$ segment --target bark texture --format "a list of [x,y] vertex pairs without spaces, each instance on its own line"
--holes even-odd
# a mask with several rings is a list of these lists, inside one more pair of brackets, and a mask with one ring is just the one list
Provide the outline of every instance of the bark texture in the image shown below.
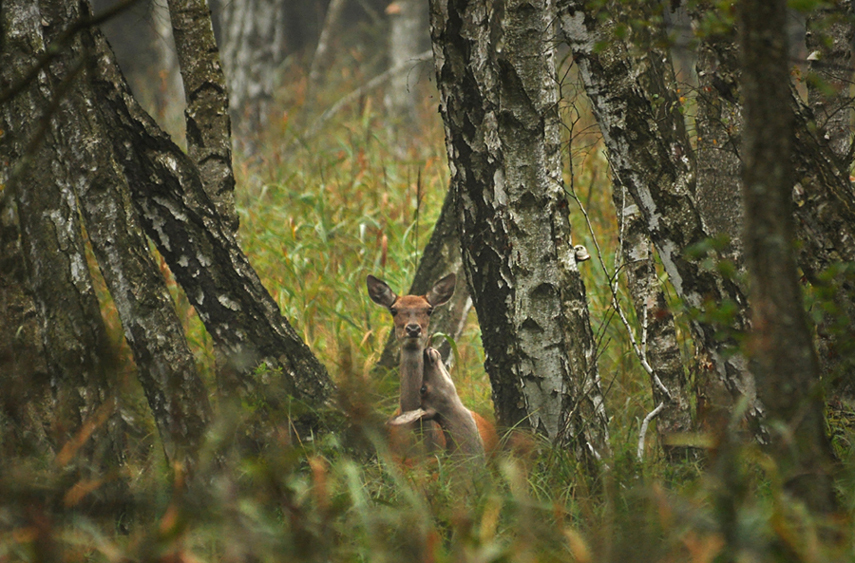
[[431,2],[431,28],[454,194],[456,198],[464,267],[479,319],[498,422],[504,426],[527,425],[562,443],[574,443],[577,456],[591,460],[609,453],[607,428],[584,289],[575,261],[562,176],[554,49],[550,41],[555,7],[551,1],[487,3],[438,0]]
[[229,107],[238,145],[245,150],[252,151],[251,138],[256,129],[266,122],[269,105],[272,101],[277,83],[277,73],[286,53],[286,14],[281,2],[273,0],[247,0],[240,2],[224,2],[220,18],[222,29],[222,60],[228,81]]
[[[23,92],[2,106],[4,155],[10,158],[11,181],[7,187],[14,196],[20,224],[21,242],[28,278],[37,309],[52,394],[50,439],[56,452],[103,403],[107,391],[106,372],[111,351],[86,260],[77,204],[72,188],[72,179],[63,164],[61,131],[43,120],[44,113],[56,111],[55,91],[68,87],[67,81],[57,84],[48,73],[43,72]],[[3,91],[22,78],[48,46],[42,32],[42,17],[37,6],[27,2],[10,2],[3,5],[2,71]]]
[[852,3],[845,0],[836,0],[827,5],[819,5],[807,18],[805,39],[808,52],[808,103],[812,110],[818,126],[833,153],[839,158],[851,160],[852,130],[852,96],[849,91],[852,74],[852,43],[855,38],[855,26],[852,19],[854,14]]
[[[693,157],[672,81],[673,72],[669,58],[643,47],[631,54],[628,44],[614,35],[614,21],[591,12],[582,1],[560,0],[559,14],[562,31],[572,50],[606,145],[613,174],[631,193],[643,216],[647,230],[656,247],[670,281],[683,301],[696,312],[692,319],[693,336],[702,356],[701,361],[727,391],[712,399],[725,402],[724,407],[739,397],[746,397],[749,405],[747,415],[755,433],[762,438],[762,407],[756,399],[754,381],[743,355],[733,353],[739,348],[735,336],[748,330],[747,300],[739,287],[716,271],[704,268],[700,260],[686,254],[687,249],[705,244],[710,237],[694,199],[695,183]],[[735,311],[724,328],[729,335],[722,339],[714,324],[704,317],[704,312],[715,310],[729,302]],[[614,13],[620,13],[620,6],[608,4]]]
[[616,185],[613,197],[616,206],[621,236],[622,270],[626,272],[628,289],[633,300],[633,306],[641,329],[639,343],[648,372],[651,377],[653,404],[663,406],[657,420],[657,429],[661,446],[667,457],[675,461],[685,457],[687,449],[668,444],[673,436],[693,431],[693,425],[690,398],[677,339],[674,317],[670,311],[657,274],[652,246],[640,210],[623,187]]
[[235,182],[232,170],[231,139],[231,123],[229,113],[229,100],[224,75],[220,65],[219,52],[214,36],[210,8],[205,0],[168,0],[177,55],[184,87],[186,105],[185,116],[186,136],[188,153],[198,168],[205,192],[214,204],[224,223],[233,235],[237,232],[239,221],[235,206]]
[[[41,150],[54,150],[55,174],[67,184],[69,192],[62,197],[79,205],[94,252],[117,309],[138,368],[138,372],[170,461],[189,462],[200,444],[210,416],[207,393],[197,373],[193,356],[187,345],[171,299],[157,267],[148,251],[148,245],[130,201],[128,186],[113,155],[111,145],[101,142],[107,133],[92,101],[95,97],[90,85],[91,75],[75,65],[94,47],[85,42],[86,35],[81,35],[65,48],[42,75],[52,98],[52,106],[35,107],[13,131],[20,144],[33,140],[41,126],[48,133]],[[31,39],[48,44],[64,31],[68,23],[91,15],[80,11],[81,4],[43,0],[37,12],[42,29],[28,29]],[[84,312],[94,322],[102,322],[97,301]],[[33,190],[25,181],[26,176],[14,179],[19,191]],[[111,387],[106,380],[98,381],[98,395],[105,396]],[[79,267],[81,276],[90,274],[85,261]],[[17,156],[23,164],[30,156],[26,150]],[[37,280],[46,274],[33,271],[31,279]],[[42,192],[53,198],[59,197],[42,188]],[[37,297],[45,288],[36,288]]]
[[417,93],[415,86],[418,81],[419,67],[415,60],[427,47],[428,40],[427,29],[427,8],[423,0],[397,0],[387,8],[391,28],[389,36],[389,67],[394,68],[401,65],[411,64],[411,71],[397,74],[391,78],[384,100],[387,110],[397,121],[396,125],[404,127],[404,134],[407,127],[412,128],[416,121]]
[[[742,237],[743,215],[740,172],[741,168],[740,150],[743,121],[739,92],[738,52],[735,42],[735,30],[728,33],[701,37],[696,68],[698,75],[696,165],[696,179],[695,194],[699,211],[711,236],[719,238],[726,234],[728,242],[722,257],[733,262],[737,269],[742,269]],[[702,15],[699,8],[692,14],[696,22]]]
[[[288,395],[315,407],[323,406],[331,394],[332,384],[325,369],[283,317],[204,190],[200,172],[192,162],[139,106],[131,95],[102,36],[93,32],[94,48],[97,54],[94,83],[100,114],[108,126],[116,156],[129,183],[132,198],[148,236],[152,238],[213,338],[216,349],[223,359],[219,387],[224,394],[233,398],[250,396],[265,401],[263,410],[271,414]],[[253,375],[259,364],[269,368],[263,376]]]
[[745,113],[743,191],[746,214],[745,235],[746,261],[750,275],[753,328],[749,343],[749,349],[760,392],[771,419],[782,422],[787,430],[772,435],[772,452],[778,463],[786,489],[817,513],[831,513],[837,509],[832,474],[835,464],[825,430],[824,407],[816,358],[797,280],[794,252],[795,232],[791,210],[793,130],[793,114],[789,91],[780,86],[789,82],[786,28],[786,3],[782,0],[745,0],[739,4],[738,13],[742,59],[742,89]]

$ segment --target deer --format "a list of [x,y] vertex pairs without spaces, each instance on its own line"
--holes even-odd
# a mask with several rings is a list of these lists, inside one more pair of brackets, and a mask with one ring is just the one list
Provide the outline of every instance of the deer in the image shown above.
[[429,347],[424,352],[424,372],[422,384],[419,392],[421,404],[417,409],[405,411],[391,419],[388,424],[394,426],[411,424],[420,420],[425,421],[429,420],[436,421],[442,430],[448,454],[453,457],[463,458],[481,466],[485,461],[485,441],[482,437],[482,430],[476,420],[477,415],[464,406],[457,392],[452,379],[442,360],[441,355],[435,348]]
[[[420,392],[423,382],[425,367],[425,352],[428,347],[430,336],[428,330],[431,314],[435,307],[445,304],[453,294],[456,281],[455,273],[451,273],[436,282],[426,295],[409,295],[399,296],[383,281],[371,275],[367,276],[367,287],[369,296],[373,302],[388,309],[393,317],[395,336],[401,347],[399,370],[400,382],[400,400],[398,414],[414,411],[421,407],[422,399]],[[413,419],[410,423],[395,425],[415,429],[421,424],[424,436],[424,449],[431,453],[443,449],[446,445],[443,433],[436,422],[425,419]],[[486,420],[476,414],[478,427],[484,429],[485,442],[494,447],[498,441],[495,430]]]

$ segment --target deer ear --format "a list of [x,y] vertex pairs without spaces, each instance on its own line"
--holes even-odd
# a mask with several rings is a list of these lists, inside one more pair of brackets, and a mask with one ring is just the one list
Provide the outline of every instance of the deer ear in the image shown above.
[[427,420],[434,418],[436,412],[419,408],[417,409],[405,412],[389,420],[386,424],[393,426],[397,426],[409,424],[422,419]]
[[397,296],[385,282],[369,274],[366,281],[369,296],[375,303],[388,308],[394,303],[397,298]]
[[450,299],[453,294],[456,282],[456,275],[452,272],[440,280],[433,286],[426,296],[426,298],[430,305],[435,307],[445,303]]

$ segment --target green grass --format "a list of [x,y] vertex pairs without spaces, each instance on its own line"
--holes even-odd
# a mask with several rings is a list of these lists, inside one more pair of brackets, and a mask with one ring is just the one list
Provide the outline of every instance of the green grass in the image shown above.
[[[395,374],[373,379],[372,371],[392,326],[386,311],[370,302],[365,289],[366,274],[381,276],[397,291],[407,291],[449,184],[443,136],[435,94],[425,87],[419,127],[404,150],[395,146],[377,92],[335,117],[312,140],[292,142],[324,107],[365,78],[358,66],[342,72],[313,108],[305,105],[302,77],[296,72],[283,90],[268,128],[259,132],[260,151],[251,160],[236,156],[241,245],[280,308],[348,396],[346,429],[297,444],[275,443],[259,456],[240,456],[229,446],[230,416],[216,420],[195,476],[197,485],[185,491],[181,475],[167,467],[131,368],[126,368],[123,409],[137,424],[123,479],[129,484],[131,517],[121,533],[88,503],[104,488],[97,482],[82,500],[68,499],[71,487],[48,462],[30,461],[6,465],[0,476],[0,529],[0,561],[437,561],[580,561],[835,561],[855,558],[847,540],[838,548],[828,529],[851,536],[849,516],[838,522],[818,521],[784,498],[774,465],[756,446],[712,448],[707,462],[668,463],[659,456],[653,427],[649,431],[646,461],[635,459],[640,421],[652,407],[649,382],[630,349],[624,329],[613,316],[607,277],[594,260],[582,266],[595,332],[603,343],[599,360],[615,455],[600,479],[587,474],[566,451],[535,442],[527,452],[499,455],[482,475],[473,475],[443,460],[410,468],[400,466],[386,451],[381,422],[397,405]],[[587,208],[607,265],[614,264],[616,237],[607,164],[583,108],[573,128],[573,176],[566,177]],[[477,322],[473,313],[460,340],[453,375],[465,405],[487,415],[492,411]],[[171,286],[192,347],[207,378],[213,376],[211,340],[173,281]],[[847,456],[839,483],[850,515],[855,466]],[[571,204],[575,242],[595,248],[581,213]],[[120,334],[115,313],[107,306],[104,313],[114,335]],[[846,444],[851,434],[840,433],[837,441]]]

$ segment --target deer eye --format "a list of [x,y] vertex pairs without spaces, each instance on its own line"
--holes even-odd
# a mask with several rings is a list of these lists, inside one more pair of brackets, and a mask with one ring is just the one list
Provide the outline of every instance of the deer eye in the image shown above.
[[428,392],[428,386],[423,384],[420,390],[420,394],[423,396],[427,394]]
[[398,311],[398,309],[394,307],[390,307],[389,309],[390,313],[394,316],[397,315]]
[[433,312],[433,308],[429,308],[428,310],[427,308],[427,315],[430,316]]

